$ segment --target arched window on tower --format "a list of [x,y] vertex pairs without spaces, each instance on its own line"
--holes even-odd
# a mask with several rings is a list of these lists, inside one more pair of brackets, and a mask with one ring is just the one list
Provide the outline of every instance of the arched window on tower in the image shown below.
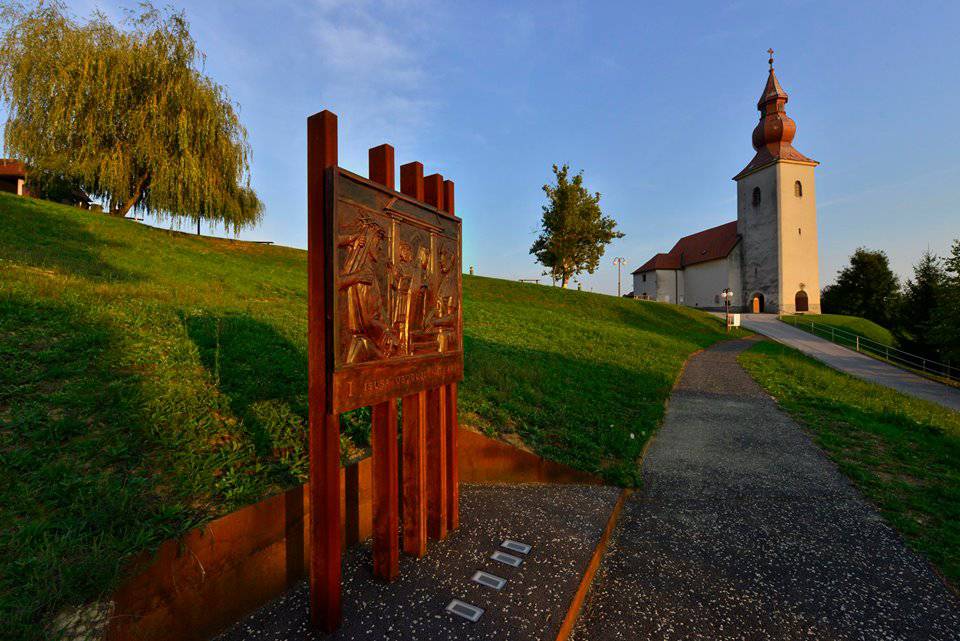
[[803,191],[802,184],[798,179],[796,182],[795,180],[794,188],[795,196],[799,198],[803,196]]
[[752,204],[755,208],[761,204],[761,191],[759,187],[754,187],[752,194]]

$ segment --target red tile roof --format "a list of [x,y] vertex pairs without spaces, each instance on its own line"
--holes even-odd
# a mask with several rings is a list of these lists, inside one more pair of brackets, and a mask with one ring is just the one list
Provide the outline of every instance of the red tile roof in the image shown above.
[[25,165],[19,161],[8,159],[0,159],[0,176],[8,176],[25,177],[26,173]]
[[737,221],[731,222],[686,236],[680,239],[668,253],[658,253],[632,273],[634,274],[652,271],[658,269],[681,269],[687,266],[727,257],[739,241],[740,237],[737,232]]
[[652,271],[659,269],[680,269],[679,256],[663,253],[658,253],[632,273],[634,274]]

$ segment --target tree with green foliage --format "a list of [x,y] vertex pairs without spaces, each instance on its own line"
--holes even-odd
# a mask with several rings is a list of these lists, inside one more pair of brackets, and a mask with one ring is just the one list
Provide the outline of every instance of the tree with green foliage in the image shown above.
[[26,161],[34,169],[76,180],[90,196],[104,200],[111,212],[121,217],[133,210],[176,221],[201,218],[223,224],[234,231],[258,223],[263,206],[249,184],[250,149],[246,132],[225,89],[202,73],[204,57],[197,47],[183,13],[156,9],[147,2],[116,26],[99,10],[85,21],[70,16],[61,0],[41,1],[28,8],[13,2],[3,2],[0,12],[4,28],[0,41],[0,97],[9,108],[4,141],[7,152]]
[[850,259],[850,265],[844,268],[838,273],[836,282],[823,290],[821,296],[822,312],[863,317],[888,328],[892,325],[898,309],[900,298],[900,289],[899,280],[890,268],[888,258],[884,251],[874,251],[861,247],[856,250]]
[[561,287],[566,288],[571,278],[585,271],[592,274],[596,269],[607,245],[614,239],[624,237],[621,232],[616,231],[616,221],[602,213],[599,203],[601,197],[599,192],[591,193],[583,186],[583,172],[570,176],[568,164],[552,166],[556,183],[542,186],[549,204],[542,206],[541,233],[529,251],[547,269],[544,273],[561,282]]
[[955,366],[960,365],[960,240],[955,240],[952,246],[951,254],[945,261],[945,275],[944,284],[939,303],[933,312],[931,323],[931,339],[936,345],[939,351],[940,357],[948,361]]
[[934,314],[942,301],[947,277],[942,260],[927,249],[914,267],[914,277],[905,283],[899,321],[901,335],[900,340],[908,350],[935,358],[938,350],[932,335]]

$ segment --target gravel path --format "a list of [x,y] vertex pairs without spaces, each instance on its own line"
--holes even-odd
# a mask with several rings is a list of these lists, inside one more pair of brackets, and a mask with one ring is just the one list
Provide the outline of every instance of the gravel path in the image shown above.
[[605,556],[573,637],[578,641],[617,639],[895,639],[960,640],[960,602],[943,584],[924,559],[907,549],[899,537],[854,489],[793,420],[783,413],[735,361],[750,341],[724,342],[692,358],[671,398],[665,421],[644,461],[644,488],[626,504],[614,541]]
[[838,370],[865,380],[882,385],[912,396],[933,402],[960,412],[960,389],[950,387],[893,366],[784,323],[773,314],[744,314],[741,321],[745,328],[764,335],[817,359]]

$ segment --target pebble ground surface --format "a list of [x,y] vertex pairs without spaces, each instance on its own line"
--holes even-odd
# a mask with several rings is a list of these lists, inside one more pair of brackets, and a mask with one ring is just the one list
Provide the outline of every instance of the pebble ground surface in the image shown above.
[[670,401],[665,421],[644,459],[644,488],[628,500],[574,632],[575,641],[661,639],[767,639],[960,640],[960,603],[923,558],[912,552],[796,424],[738,365],[736,358],[751,342],[733,341],[717,345],[691,358]]
[[[481,640],[528,641],[554,639],[619,495],[619,488],[599,486],[500,485],[461,485],[461,527],[442,542],[430,542],[427,555],[421,560],[401,556],[400,577],[390,585],[373,578],[370,543],[347,550],[344,556],[343,589],[343,626],[330,637],[310,631],[307,587],[305,582],[217,637],[217,641],[394,640],[402,641]],[[489,559],[505,538],[531,544],[531,550],[517,569]],[[444,610],[454,597],[486,610],[476,624]],[[509,580],[501,592],[479,585],[469,579],[479,569]]]

